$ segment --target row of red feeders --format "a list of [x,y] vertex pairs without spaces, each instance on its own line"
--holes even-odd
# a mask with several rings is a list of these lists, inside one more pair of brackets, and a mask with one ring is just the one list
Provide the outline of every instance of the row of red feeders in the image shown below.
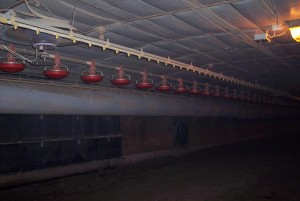
[[125,74],[124,71],[123,67],[119,67],[118,69],[117,67],[118,73],[119,74],[112,75],[111,83],[116,86],[125,86],[131,83],[131,79],[129,75]]
[[162,77],[161,75],[162,81],[156,84],[156,90],[159,91],[163,92],[167,92],[172,90],[172,84],[168,82],[167,83],[167,79],[165,75],[163,75]]
[[62,66],[61,64],[60,55],[57,53],[56,52],[54,59],[54,66],[47,66],[44,68],[44,72],[43,72],[46,77],[54,79],[60,79],[64,78],[69,75],[68,68],[66,66]]
[[[205,83],[203,92],[197,88],[197,82],[194,80],[193,85],[190,89],[183,83],[183,78],[178,79],[178,85],[172,87],[172,84],[168,82],[165,75],[161,77],[162,81],[156,84],[156,90],[162,92],[168,92],[173,89],[175,93],[187,93],[194,95],[200,94],[204,96],[210,96],[221,97],[229,99],[234,99],[243,101],[269,103],[273,101],[268,97],[255,94],[251,94],[250,92],[244,93],[244,91],[240,91],[239,95],[237,95],[237,90],[233,88],[233,93],[230,95],[229,90],[226,86],[224,94],[220,92],[220,88],[217,84],[213,93],[210,89],[210,85],[207,83]],[[0,70],[5,72],[9,72],[13,73],[22,71],[25,67],[25,64],[17,61],[14,53],[16,48],[10,43],[6,60],[0,62]],[[62,66],[61,62],[60,55],[56,53],[54,57],[54,66],[49,67],[45,67],[44,72],[44,76],[54,79],[58,79],[65,78],[69,73],[67,66]],[[81,80],[86,83],[95,83],[99,82],[103,79],[103,75],[101,71],[96,71],[96,64],[94,60],[90,62],[89,69],[82,72],[81,76]],[[117,86],[125,86],[131,83],[130,76],[125,74],[123,67],[117,67],[118,73],[112,76],[111,83]],[[151,89],[153,86],[153,81],[148,78],[148,73],[143,70],[141,79],[136,80],[136,88],[143,90]]]
[[142,78],[137,80],[136,79],[136,84],[135,86],[139,89],[143,90],[150,89],[153,87],[153,80],[152,80],[148,78],[148,74],[145,70],[140,74],[142,74]]
[[96,71],[96,64],[94,59],[93,62],[92,60],[90,66],[88,70],[82,72],[81,79],[84,82],[89,84],[91,83],[95,83],[100,82],[103,78],[103,73],[100,71]]
[[15,52],[15,48],[11,43],[9,46],[9,51],[6,57],[6,60],[2,61],[0,61],[0,70],[4,72],[14,73],[17,72],[23,71],[25,67],[25,64],[21,62],[18,62],[15,57],[11,52]]

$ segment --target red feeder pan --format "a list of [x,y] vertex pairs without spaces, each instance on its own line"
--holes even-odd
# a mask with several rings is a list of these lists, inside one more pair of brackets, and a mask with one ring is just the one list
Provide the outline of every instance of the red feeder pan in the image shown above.
[[0,62],[0,70],[4,72],[14,73],[17,72],[23,71],[25,67],[25,64],[24,63],[12,62]]
[[193,95],[197,95],[201,93],[201,91],[197,89],[192,89],[188,90],[189,93]]
[[120,86],[125,86],[131,83],[131,80],[127,79],[123,79],[117,78],[119,79],[112,79],[111,82],[113,85]]
[[215,94],[211,94],[215,97],[220,97],[222,95],[218,93],[213,93]]
[[44,72],[43,72],[46,77],[54,79],[61,79],[67,77],[69,73],[68,70],[62,70],[64,69],[59,70],[53,69],[45,69]]
[[205,96],[210,96],[212,94],[210,92],[206,91],[205,91],[201,94]]
[[162,86],[157,86],[156,89],[157,91],[168,92],[166,91],[171,91],[172,87],[168,85],[160,85]]
[[175,93],[186,93],[188,91],[187,88],[183,87],[176,87],[174,90]]
[[207,83],[205,83],[205,87],[203,92],[202,95],[206,96],[210,96],[211,94],[210,89],[210,85]]
[[100,75],[96,75],[90,74],[88,75],[83,75],[81,76],[81,80],[86,83],[95,83],[100,82],[103,78],[104,77]]
[[227,99],[233,98],[229,95],[224,95],[223,97]]
[[139,82],[141,83],[137,83],[135,86],[139,89],[143,90],[144,89],[151,89],[153,86],[153,84],[149,82]]

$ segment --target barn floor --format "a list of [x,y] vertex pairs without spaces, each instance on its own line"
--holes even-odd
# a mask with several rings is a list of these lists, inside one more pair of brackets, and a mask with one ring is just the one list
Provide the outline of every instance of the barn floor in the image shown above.
[[300,156],[300,139],[295,137],[283,139],[275,138],[253,142],[242,143],[234,145],[204,150],[199,152],[177,158],[170,158],[145,162],[131,167],[112,169],[81,175],[7,189],[0,190],[0,200],[7,201],[11,200],[42,201],[54,200],[67,201],[71,200],[80,201],[105,201],[110,200],[115,201],[119,200],[130,201],[203,201],[280,201],[300,201]]

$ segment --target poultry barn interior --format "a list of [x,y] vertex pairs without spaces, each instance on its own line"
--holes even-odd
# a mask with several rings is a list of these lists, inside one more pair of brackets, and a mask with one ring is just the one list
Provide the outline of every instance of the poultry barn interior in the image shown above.
[[299,152],[300,110],[300,0],[294,0],[120,0],[0,0],[0,194],[1,200],[144,200],[184,201],[199,200],[209,201],[226,200],[262,201],[269,200],[300,200]]

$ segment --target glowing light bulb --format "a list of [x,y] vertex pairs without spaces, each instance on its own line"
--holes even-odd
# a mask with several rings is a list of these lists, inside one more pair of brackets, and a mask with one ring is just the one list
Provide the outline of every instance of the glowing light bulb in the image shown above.
[[295,41],[300,42],[300,26],[296,27],[292,27],[288,29],[290,30],[292,36]]

